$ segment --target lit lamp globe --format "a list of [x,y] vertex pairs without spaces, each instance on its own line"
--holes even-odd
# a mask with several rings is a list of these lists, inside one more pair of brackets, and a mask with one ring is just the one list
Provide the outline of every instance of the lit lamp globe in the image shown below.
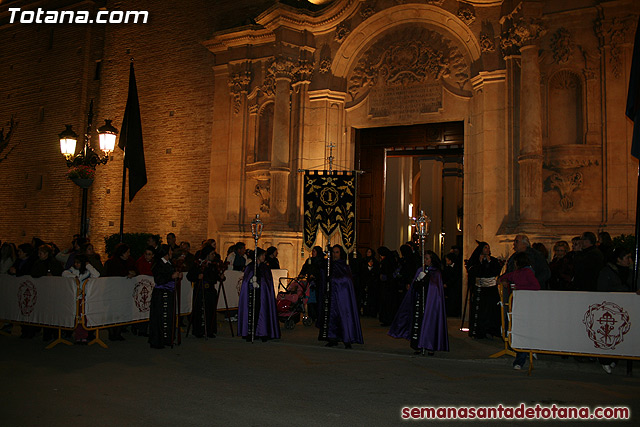
[[75,155],[76,146],[77,140],[78,135],[72,130],[72,125],[65,125],[66,129],[58,135],[59,137],[61,153],[68,159]]
[[100,149],[107,155],[114,151],[115,144],[118,131],[111,123],[111,120],[105,119],[105,124],[97,129],[99,140]]

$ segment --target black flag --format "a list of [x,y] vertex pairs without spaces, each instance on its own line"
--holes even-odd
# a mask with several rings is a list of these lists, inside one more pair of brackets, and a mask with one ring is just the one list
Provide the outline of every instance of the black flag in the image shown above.
[[632,139],[631,155],[640,159],[640,19],[636,30],[631,69],[626,110],[626,114],[634,123],[634,127]]
[[134,71],[133,61],[130,65],[130,70],[128,96],[120,135],[119,146],[125,153],[125,166],[129,171],[129,201],[131,202],[136,194],[147,182],[146,170],[143,145],[141,120],[139,104],[136,81]]

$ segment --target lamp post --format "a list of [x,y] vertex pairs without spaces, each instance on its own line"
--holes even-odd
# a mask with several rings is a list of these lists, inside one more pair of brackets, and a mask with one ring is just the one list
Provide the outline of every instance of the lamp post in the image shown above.
[[80,152],[76,155],[76,148],[78,136],[73,130],[71,125],[65,125],[66,129],[58,135],[59,137],[61,153],[65,156],[69,170],[68,177],[77,185],[82,189],[81,227],[80,234],[82,237],[86,237],[87,231],[87,213],[88,189],[91,185],[95,176],[95,169],[97,165],[107,163],[111,152],[113,152],[118,131],[115,127],[111,125],[111,120],[105,120],[105,124],[97,129],[101,153],[95,150],[91,146],[91,133],[93,117],[93,99],[89,107],[87,128],[84,137],[83,146]]

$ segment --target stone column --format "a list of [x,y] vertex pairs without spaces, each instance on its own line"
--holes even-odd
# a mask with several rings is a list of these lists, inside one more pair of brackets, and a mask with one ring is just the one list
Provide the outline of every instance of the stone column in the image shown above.
[[542,163],[543,159],[542,152],[542,109],[540,87],[540,69],[537,44],[533,43],[521,47],[520,112],[520,150],[518,158],[519,169],[520,209],[520,225],[526,227],[527,225],[542,224]]
[[289,59],[279,58],[272,64],[271,68],[275,76],[275,98],[272,148],[271,153],[271,214],[274,222],[285,222],[288,205],[288,194],[290,170],[290,132],[291,110],[291,83],[293,71],[293,64]]

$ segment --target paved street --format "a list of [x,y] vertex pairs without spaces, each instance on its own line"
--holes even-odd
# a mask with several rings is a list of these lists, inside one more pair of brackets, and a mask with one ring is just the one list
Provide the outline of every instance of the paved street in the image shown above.
[[[366,318],[362,321],[365,346],[354,345],[354,349],[326,348],[316,340],[317,329],[298,324],[293,331],[283,330],[283,338],[278,341],[251,344],[230,336],[228,325],[220,325],[218,338],[207,340],[186,337],[178,348],[158,350],[150,349],[144,338],[126,334],[127,341],[110,343],[108,348],[60,345],[46,351],[40,336],[30,340],[1,336],[0,401],[3,426],[58,426],[67,425],[118,426],[294,425],[298,426],[393,425],[402,423],[400,416],[402,406],[520,405],[525,404],[595,406],[603,405],[630,406],[633,414],[640,413],[640,365],[636,364],[636,377],[626,377],[626,363],[622,363],[611,376],[604,373],[597,363],[579,363],[572,359],[541,355],[530,378],[525,371],[511,370],[512,358],[488,359],[488,355],[502,348],[499,341],[474,341],[457,331],[459,320],[450,319],[451,352],[430,357],[414,356],[406,341],[389,338],[375,320]],[[515,425],[515,421],[501,420],[484,425]],[[470,424],[459,420],[445,425]]]

